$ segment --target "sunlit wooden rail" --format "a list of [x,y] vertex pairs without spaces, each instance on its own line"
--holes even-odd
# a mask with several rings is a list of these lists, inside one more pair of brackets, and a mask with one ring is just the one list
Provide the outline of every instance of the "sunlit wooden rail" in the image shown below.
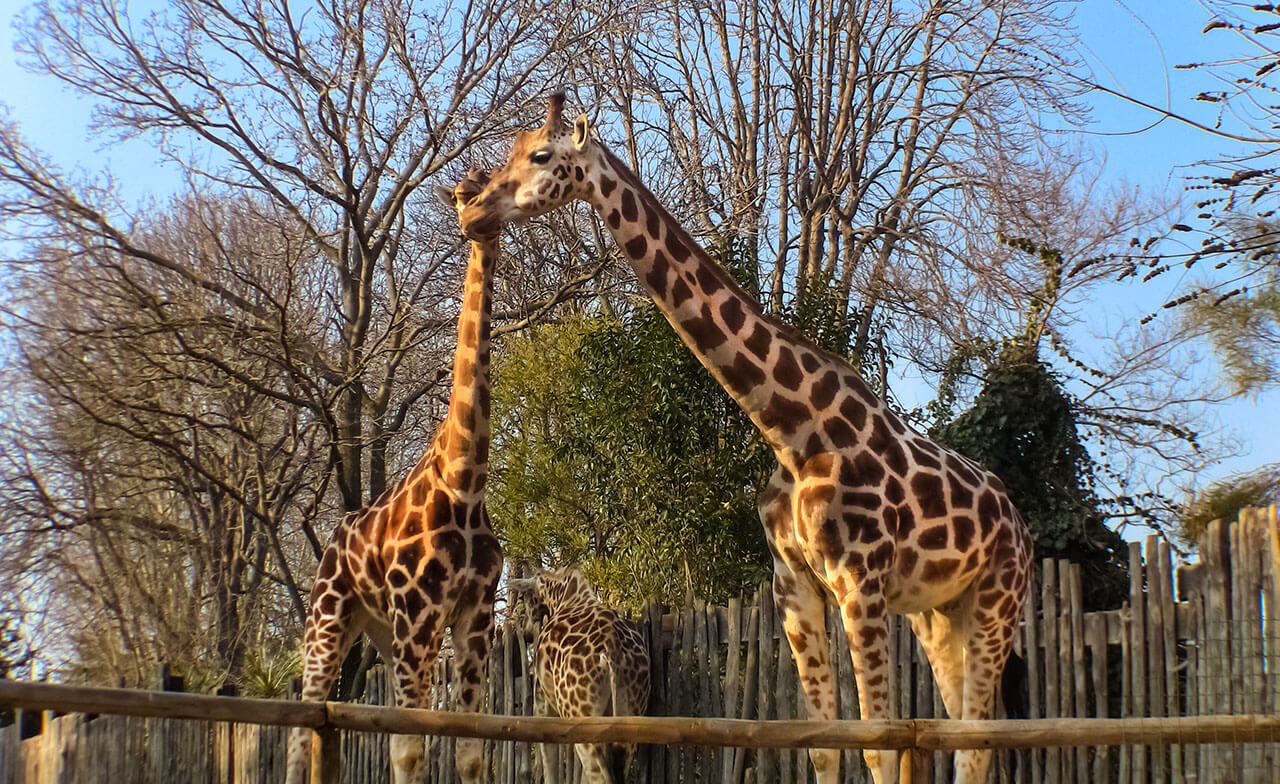
[[1064,747],[1133,744],[1156,746],[1178,743],[1251,742],[1280,742],[1280,716],[1228,715],[1168,718],[964,721],[930,719],[809,722],[663,717],[622,717],[579,720],[401,709],[337,703],[309,703],[9,681],[0,680],[0,707],[273,725],[374,732],[472,737],[495,740],[563,743],[584,742],[628,742],[758,748],[916,749],[945,751],[968,748]]

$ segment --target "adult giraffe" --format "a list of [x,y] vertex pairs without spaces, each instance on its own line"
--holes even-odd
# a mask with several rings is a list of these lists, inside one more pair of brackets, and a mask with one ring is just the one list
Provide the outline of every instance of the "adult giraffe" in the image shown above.
[[[927,653],[949,716],[967,719],[990,718],[995,687],[1009,655],[1024,603],[1032,556],[1031,537],[998,478],[971,461],[914,433],[865,383],[845,359],[820,349],[802,335],[769,317],[692,239],[629,169],[593,138],[585,114],[570,127],[563,120],[564,95],[555,95],[541,129],[518,132],[508,161],[460,215],[467,236],[487,236],[503,223],[542,214],[577,198],[588,202],[603,219],[653,299],[685,343],[751,418],[774,450],[779,464],[758,502],[774,564],[773,592],[794,654],[811,719],[835,718],[835,683],[824,632],[824,600],[830,595],[841,610],[855,672],[862,717],[879,719],[889,715],[887,613],[905,613]],[[990,763],[989,750],[956,753],[957,782],[981,784]],[[896,781],[897,756],[872,750],[863,754],[878,784]],[[810,751],[819,784],[835,784],[839,772],[837,751]]]
[[[502,551],[491,529],[484,505],[490,435],[490,394],[489,383],[491,283],[498,250],[496,234],[473,237],[464,286],[449,409],[430,448],[404,480],[370,506],[350,514],[338,526],[322,558],[312,593],[306,631],[302,700],[325,701],[348,649],[363,631],[369,636],[388,666],[394,667],[397,707],[429,708],[434,668],[446,626],[452,630],[460,708],[476,712],[483,697],[481,686],[491,642],[495,593],[502,566]],[[390,741],[393,780],[398,784],[421,780],[423,737],[397,734]],[[458,739],[455,764],[463,784],[478,784],[483,770],[480,739]],[[302,784],[312,733],[302,728],[291,733],[286,777],[289,784]],[[486,176],[473,171],[452,190],[439,189],[439,197],[461,212],[464,202],[480,193]]]

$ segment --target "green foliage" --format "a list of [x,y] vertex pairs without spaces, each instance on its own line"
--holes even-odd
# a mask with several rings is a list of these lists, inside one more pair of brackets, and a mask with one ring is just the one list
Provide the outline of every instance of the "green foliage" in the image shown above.
[[650,598],[680,603],[689,592],[719,602],[750,588],[769,575],[770,561],[756,509],[756,495],[774,465],[773,456],[749,420],[684,345],[659,312],[647,303],[620,319],[578,315],[513,336],[498,350],[493,398],[493,478],[486,504],[509,557],[554,566],[577,563],[610,601],[635,609]]
[[1211,521],[1219,519],[1229,521],[1235,521],[1242,509],[1280,504],[1280,464],[1262,467],[1256,471],[1227,478],[1211,485],[1198,493],[1185,505],[1176,523],[1175,533],[1183,545],[1194,549],[1205,529]]
[[841,356],[849,356],[854,343],[857,320],[850,311],[848,294],[827,277],[805,276],[798,279],[795,297],[782,309],[784,318],[821,347]]
[[302,675],[302,652],[300,646],[294,645],[272,651],[252,650],[246,653],[245,663],[239,681],[242,694],[247,697],[272,698],[290,698],[292,680]]

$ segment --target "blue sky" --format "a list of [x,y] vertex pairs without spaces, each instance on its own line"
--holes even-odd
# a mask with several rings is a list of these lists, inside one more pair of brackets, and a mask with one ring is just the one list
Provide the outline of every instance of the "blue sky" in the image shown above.
[[[1086,49],[1082,53],[1102,83],[1155,104],[1167,104],[1176,111],[1212,123],[1212,107],[1189,99],[1214,84],[1199,72],[1173,70],[1172,65],[1210,57],[1213,41],[1230,39],[1201,34],[1209,13],[1194,0],[1137,0],[1125,4],[1115,0],[1086,0],[1075,7]],[[14,0],[0,0],[0,101],[7,106],[6,119],[20,123],[25,137],[64,166],[77,165],[89,172],[112,171],[130,201],[172,188],[173,176],[162,171],[153,150],[141,143],[107,145],[87,137],[88,108],[56,83],[26,74],[17,67],[13,50],[12,18],[25,3]],[[1090,141],[1106,155],[1106,177],[1126,181],[1155,192],[1180,193],[1183,177],[1194,172],[1191,163],[1222,153],[1227,143],[1170,119],[1148,127],[1159,118],[1139,107],[1099,94],[1093,99],[1094,123],[1089,127]],[[1235,400],[1217,407],[1215,416],[1242,441],[1242,455],[1207,471],[1202,481],[1280,460],[1280,418],[1276,392],[1250,400]],[[1131,289],[1099,304],[1096,322],[1084,326],[1103,331],[1109,322],[1139,318],[1152,303],[1132,301]],[[1150,289],[1151,300],[1157,307],[1166,292]],[[1206,364],[1202,372],[1212,374],[1213,366]]]
[[[1076,18],[1088,49],[1081,53],[1089,59],[1099,83],[1153,104],[1165,106],[1182,115],[1210,125],[1215,121],[1214,105],[1192,100],[1197,93],[1220,86],[1201,71],[1174,69],[1175,65],[1211,59],[1235,41],[1233,34],[1220,32],[1201,33],[1212,15],[1195,0],[1145,0],[1123,3],[1113,0],[1087,0],[1077,6]],[[1149,128],[1160,117],[1140,107],[1099,93],[1093,99],[1093,140],[1106,152],[1106,174],[1156,191],[1181,192],[1184,178],[1196,174],[1195,162],[1230,151],[1235,144],[1168,118]],[[1215,408],[1223,426],[1234,432],[1242,445],[1241,455],[1207,470],[1201,481],[1280,461],[1280,409],[1277,392],[1250,399],[1236,399]],[[1210,375],[1217,370],[1207,363],[1202,372]],[[1155,291],[1157,305],[1167,292]],[[1194,214],[1187,198],[1186,215]]]

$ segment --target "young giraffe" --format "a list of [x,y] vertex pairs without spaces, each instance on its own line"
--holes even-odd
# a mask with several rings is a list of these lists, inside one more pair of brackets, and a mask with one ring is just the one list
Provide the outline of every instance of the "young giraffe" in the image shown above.
[[[642,715],[647,711],[650,691],[650,656],[637,627],[616,611],[601,603],[583,574],[574,567],[551,572],[541,570],[535,577],[509,580],[508,592],[532,591],[536,603],[547,611],[535,648],[535,715],[571,717]],[[626,759],[635,746],[607,748],[604,744],[575,744],[575,749],[583,768],[583,781],[587,784],[622,784]],[[546,743],[540,746],[545,782],[556,784],[556,773],[549,764]]]
[[[395,668],[397,707],[429,708],[434,667],[446,626],[452,629],[461,709],[476,712],[483,697],[481,685],[490,647],[494,598],[502,566],[501,548],[491,529],[484,504],[490,434],[489,387],[491,282],[498,250],[496,234],[473,238],[465,280],[449,409],[432,445],[408,476],[371,506],[348,515],[338,527],[322,558],[310,601],[311,613],[306,626],[303,700],[325,701],[348,649],[363,631],[370,637],[386,664]],[[398,784],[420,780],[424,738],[395,734],[390,741],[393,779]],[[463,784],[478,784],[482,773],[481,740],[458,739],[456,749],[457,770]],[[289,742],[288,784],[302,784],[312,732],[297,729]],[[440,197],[461,212],[464,202],[479,193],[488,178],[474,171],[452,190],[438,189]]]
[[[704,251],[621,162],[592,137],[585,114],[569,129],[562,120],[563,95],[556,95],[541,129],[518,133],[509,160],[461,216],[464,233],[484,235],[502,222],[539,215],[577,198],[588,202],[600,215],[660,310],[692,351],[752,419],[775,452],[779,464],[759,500],[759,510],[774,562],[773,591],[795,657],[811,719],[835,718],[835,683],[824,637],[824,600],[831,596],[842,613],[864,718],[889,716],[887,613],[906,613],[929,658],[949,716],[980,720],[991,716],[995,683],[1003,671],[1024,604],[1032,555],[1029,531],[1009,500],[999,479],[973,462],[915,433],[871,390],[844,359],[820,349],[802,335],[771,319]],[[972,750],[956,752],[957,782],[977,784],[985,779],[991,752]],[[896,781],[897,756],[873,750],[863,753],[877,783]],[[810,751],[819,784],[835,784],[839,755],[830,749]]]

